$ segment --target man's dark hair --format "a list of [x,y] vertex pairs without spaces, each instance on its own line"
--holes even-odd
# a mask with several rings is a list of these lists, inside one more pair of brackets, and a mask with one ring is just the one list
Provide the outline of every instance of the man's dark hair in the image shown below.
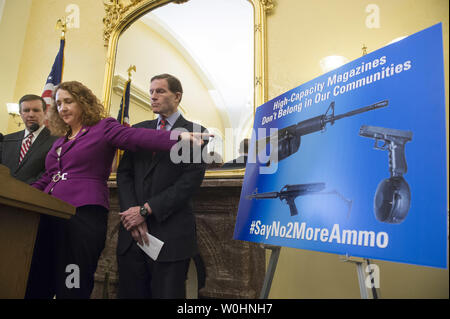
[[183,93],[183,91],[181,83],[179,79],[172,75],[165,73],[166,74],[162,74],[154,76],[151,78],[151,82],[153,82],[155,80],[166,79],[167,81],[169,90],[173,93],[177,93],[178,92]]
[[20,98],[19,103],[19,112],[23,111],[22,110],[22,102],[29,101],[40,100],[42,104],[43,110],[45,113],[47,106],[45,100],[40,96],[32,94],[27,94]]

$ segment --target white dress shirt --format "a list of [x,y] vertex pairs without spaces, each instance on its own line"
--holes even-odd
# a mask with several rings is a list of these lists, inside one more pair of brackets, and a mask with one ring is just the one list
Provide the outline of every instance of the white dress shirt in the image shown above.
[[[177,111],[171,115],[167,118],[166,119],[166,123],[165,130],[169,131],[170,130],[171,130],[176,121],[180,115],[180,113],[177,109]],[[159,114],[158,119],[157,129],[159,130],[160,129],[160,125],[161,117]]]
[[[34,142],[42,130],[43,130],[45,126],[43,124],[40,128],[32,133],[33,137],[31,141],[32,141],[33,144]],[[27,137],[30,132],[27,128],[25,128],[24,139],[25,142],[25,137]]]

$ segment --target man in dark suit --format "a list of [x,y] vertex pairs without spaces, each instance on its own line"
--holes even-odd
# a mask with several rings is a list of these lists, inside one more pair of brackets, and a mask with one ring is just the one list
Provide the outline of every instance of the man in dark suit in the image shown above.
[[[21,131],[6,135],[2,143],[0,143],[0,163],[8,167],[12,176],[24,182],[30,184],[38,180],[45,171],[45,158],[57,137],[50,135],[50,131],[44,126],[44,121],[46,109],[46,103],[40,96],[29,94],[22,97],[19,102],[19,111],[26,128]],[[48,283],[51,273],[50,263],[51,255],[51,250],[47,249],[52,245],[51,217],[43,215],[41,215],[28,281],[25,298],[41,298],[46,299],[54,297],[48,288]]]
[[[0,145],[0,163],[8,167],[12,176],[20,180],[30,184],[39,179],[45,170],[45,159],[47,154],[57,137],[50,135],[50,131],[44,126],[44,120],[46,108],[46,102],[39,96],[30,94],[22,97],[19,102],[19,111],[26,129],[18,132],[6,135],[3,141]],[[30,139],[31,145],[25,153],[27,140]]]
[[[160,152],[154,153],[145,151],[125,152],[121,160],[117,173],[117,179],[121,213],[121,226],[119,232],[117,251],[119,278],[119,298],[185,298],[185,283],[190,260],[198,253],[195,218],[193,214],[192,199],[193,193],[198,190],[204,177],[206,166],[202,160],[199,148],[190,159],[177,164],[170,158],[179,156],[172,152]],[[197,131],[204,128],[186,120],[178,111],[178,106],[181,100],[183,91],[179,79],[167,74],[163,74],[151,78],[150,93],[153,112],[159,115],[155,120],[142,122],[134,126],[156,129],[160,129]],[[146,242],[146,231],[161,240],[164,244],[157,259],[152,261],[136,244]]]

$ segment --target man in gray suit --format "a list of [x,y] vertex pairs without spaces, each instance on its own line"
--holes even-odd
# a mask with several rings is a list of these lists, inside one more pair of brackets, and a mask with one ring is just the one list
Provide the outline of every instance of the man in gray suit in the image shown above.
[[[29,94],[22,97],[19,102],[19,109],[21,117],[25,126],[24,130],[4,136],[3,142],[0,145],[0,163],[8,167],[12,176],[24,182],[30,184],[39,179],[41,175],[45,172],[45,158],[57,137],[50,135],[50,131],[44,126],[44,122],[46,107],[46,103],[40,96]],[[36,239],[33,257],[27,285],[26,298],[37,298],[48,299],[53,297],[49,288],[52,284],[50,280],[51,274],[50,260],[53,258],[51,246],[53,241],[52,236],[52,220],[49,216],[41,215],[40,223]]]

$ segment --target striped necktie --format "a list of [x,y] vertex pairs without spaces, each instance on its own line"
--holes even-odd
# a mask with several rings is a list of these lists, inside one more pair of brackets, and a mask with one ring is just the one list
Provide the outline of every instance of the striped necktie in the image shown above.
[[22,143],[19,160],[19,162],[20,164],[28,151],[32,143],[33,134],[30,134]]

